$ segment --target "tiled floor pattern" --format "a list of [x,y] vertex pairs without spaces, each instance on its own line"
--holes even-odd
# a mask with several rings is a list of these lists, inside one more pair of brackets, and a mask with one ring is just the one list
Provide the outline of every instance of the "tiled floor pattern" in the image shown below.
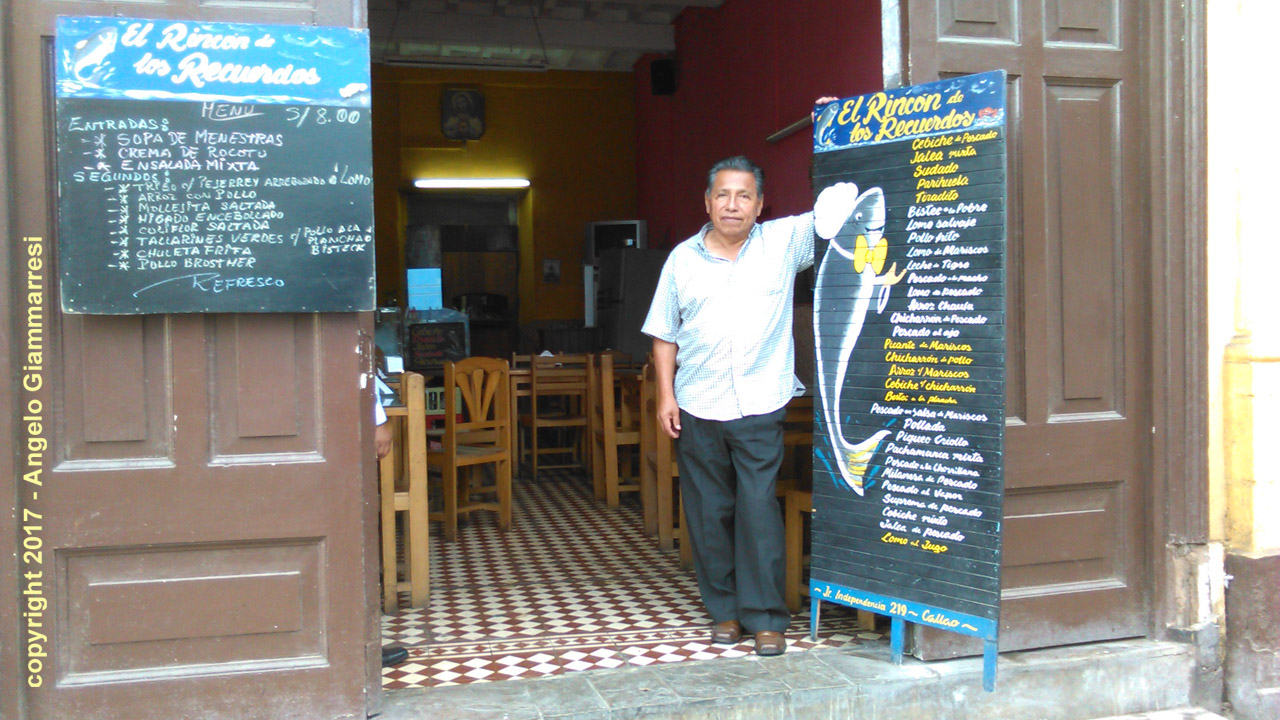
[[[580,474],[568,473],[516,482],[513,528],[505,534],[497,529],[494,513],[476,513],[454,543],[446,543],[433,525],[431,542],[432,592],[427,609],[408,609],[383,617],[383,642],[405,646],[411,652],[406,663],[383,670],[383,688],[437,686],[543,676],[579,670],[739,656],[753,652],[751,640],[732,647],[707,643],[709,619],[701,605],[693,572],[679,569],[677,554],[659,551],[655,542],[644,535],[639,507],[631,501],[614,510],[592,498],[590,482]],[[789,652],[883,639],[877,634],[858,630],[852,614],[827,604],[817,642],[808,640],[808,613],[795,617],[787,633]]]

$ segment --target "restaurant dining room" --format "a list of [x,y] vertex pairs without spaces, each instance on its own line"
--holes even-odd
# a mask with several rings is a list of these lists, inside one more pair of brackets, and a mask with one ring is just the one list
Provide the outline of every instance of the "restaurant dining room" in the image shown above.
[[[880,89],[879,20],[874,7],[822,13],[823,3],[797,3],[789,14],[758,0],[688,6],[668,21],[666,40],[591,52],[550,49],[488,54],[403,41],[423,29],[404,13],[369,3],[374,46],[397,34],[371,68],[377,265],[375,343],[393,449],[379,463],[383,644],[408,650],[406,661],[383,669],[383,688],[428,687],[546,676],[583,670],[743,656],[753,652],[750,637],[735,645],[711,644],[684,526],[673,441],[657,427],[651,339],[639,332],[669,250],[707,222],[702,201],[708,166],[725,156],[747,154],[772,178],[761,220],[804,212],[811,206],[809,110],[815,97]],[[786,636],[790,651],[882,641],[872,615],[826,610],[817,638],[809,637],[805,539],[810,510],[813,364],[812,275],[797,280],[795,318],[797,390],[787,407],[786,452],[776,495],[786,530],[786,598],[794,617]],[[722,82],[725,63],[745,65],[752,81]],[[859,25],[866,44],[816,42],[816,34],[845,39]],[[745,37],[741,46],[723,47],[721,37]],[[725,112],[737,102],[753,107],[752,113]]]

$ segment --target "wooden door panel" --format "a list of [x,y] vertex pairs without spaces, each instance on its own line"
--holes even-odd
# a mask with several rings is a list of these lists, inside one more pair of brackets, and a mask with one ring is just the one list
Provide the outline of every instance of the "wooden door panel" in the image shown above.
[[58,440],[58,467],[63,469],[84,468],[107,469],[123,465],[163,466],[172,464],[171,423],[167,422],[172,380],[165,352],[169,339],[168,324],[164,316],[66,316],[61,319],[61,363],[52,387],[61,422]]
[[[322,596],[323,546],[318,540],[282,544],[246,543],[119,548],[65,553],[59,599],[68,610],[63,636],[67,642],[59,657],[59,685],[88,685],[145,679],[158,673],[172,679],[250,670],[280,670],[324,663],[325,637]],[[141,613],[138,608],[188,607],[192,613]]]
[[1016,11],[1013,0],[955,0],[941,3],[938,10],[938,37],[957,39],[964,38],[986,40],[999,40],[1016,41]]
[[[50,185],[53,153],[50,46],[57,14],[127,14],[199,20],[349,25],[362,22],[361,7],[349,0],[210,2],[192,0],[131,4],[29,0],[8,7],[5,102],[16,120],[12,126],[15,231],[48,239],[46,381],[40,397],[52,426],[45,480],[31,509],[42,513],[51,668],[41,689],[22,688],[22,718],[210,718],[361,718],[377,707],[377,624],[364,554],[372,475],[369,391],[360,376],[369,371],[369,317],[352,314],[62,316],[57,297],[56,189]],[[7,300],[14,309],[28,306],[17,284]]]
[[1045,129],[1048,167],[1059,169],[1046,176],[1047,297],[1057,300],[1048,304],[1049,418],[1121,410],[1123,364],[1122,324],[1115,313],[1122,303],[1123,280],[1117,276],[1121,250],[1116,211],[1122,200],[1117,128],[1119,108],[1117,88],[1073,85],[1050,82],[1046,86]]
[[318,315],[258,315],[238,314],[210,316],[205,324],[212,353],[210,390],[214,413],[211,430],[214,464],[241,464],[267,461],[269,455],[276,462],[323,461],[319,442],[323,422],[319,414],[321,389],[317,374],[320,337]]
[[[1008,361],[1004,539],[1002,571],[1001,649],[1014,649],[1090,641],[1144,634],[1146,626],[1142,498],[1148,481],[1150,406],[1146,385],[1149,298],[1142,261],[1149,243],[1140,222],[1142,143],[1133,133],[1138,123],[1137,0],[919,0],[908,5],[911,83],[1003,67],[1009,74]],[[932,659],[974,651],[977,646],[943,632],[914,630],[916,654]]]
[[1091,2],[1080,2],[1076,0],[1046,0],[1045,5],[1045,39],[1047,44],[1095,45],[1115,49],[1119,38],[1119,0],[1095,0]]
[[1002,563],[1002,578],[1006,587],[1050,586],[1095,581],[1114,576],[1116,569],[1109,541],[1116,533],[1115,493],[1111,484],[1086,488],[1075,488],[1044,493],[1013,495],[1006,504],[1006,532],[1021,539],[1005,547]]

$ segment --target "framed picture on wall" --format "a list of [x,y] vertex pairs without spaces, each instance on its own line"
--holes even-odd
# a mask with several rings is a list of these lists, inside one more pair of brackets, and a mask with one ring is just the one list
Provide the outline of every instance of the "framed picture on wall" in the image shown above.
[[542,266],[543,283],[548,284],[556,284],[560,283],[560,278],[561,268],[559,259],[544,259]]
[[445,138],[453,140],[476,140],[483,136],[485,129],[485,100],[482,91],[471,89],[447,88],[442,91],[441,100],[441,128]]

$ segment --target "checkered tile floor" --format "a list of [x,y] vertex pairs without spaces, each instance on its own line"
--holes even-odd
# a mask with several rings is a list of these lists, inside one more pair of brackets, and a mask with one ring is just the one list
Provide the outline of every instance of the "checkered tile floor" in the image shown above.
[[[408,661],[383,671],[383,688],[391,689],[529,678],[582,670],[742,656],[754,651],[750,640],[732,647],[708,644],[710,620],[701,605],[693,572],[679,569],[677,554],[660,552],[655,541],[644,535],[639,506],[631,501],[614,510],[593,499],[589,480],[577,472],[552,476],[549,472],[538,482],[516,480],[513,527],[506,534],[498,530],[494,513],[479,512],[459,533],[458,542],[446,543],[433,524],[431,542],[432,592],[427,609],[406,609],[383,617],[383,642],[408,648]],[[858,630],[853,614],[827,604],[817,642],[808,640],[808,612],[795,617],[787,633],[789,652],[884,639],[879,634]]]

